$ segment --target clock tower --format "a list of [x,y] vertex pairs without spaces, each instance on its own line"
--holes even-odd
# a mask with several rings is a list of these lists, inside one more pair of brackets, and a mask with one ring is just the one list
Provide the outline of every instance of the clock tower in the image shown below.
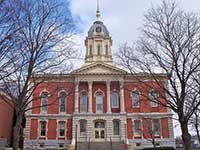
[[100,15],[99,4],[97,4],[96,19],[96,20],[90,28],[88,32],[88,34],[85,41],[86,50],[85,63],[88,64],[96,62],[101,62],[101,61],[105,63],[112,63],[112,50],[111,52],[112,41],[111,37],[110,37],[108,29],[106,27],[100,19]]

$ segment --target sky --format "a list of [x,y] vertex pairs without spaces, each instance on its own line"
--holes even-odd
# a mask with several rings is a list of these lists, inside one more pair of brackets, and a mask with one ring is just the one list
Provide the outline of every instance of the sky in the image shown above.
[[[116,53],[119,45],[125,42],[132,43],[137,40],[140,34],[140,29],[142,25],[144,17],[143,16],[152,5],[156,5],[162,2],[162,0],[99,0],[100,6],[101,15],[101,19],[104,23],[108,29],[113,40],[113,53]],[[70,0],[70,6],[71,12],[78,28],[79,28],[80,34],[78,34],[78,43],[84,58],[85,47],[84,46],[84,40],[90,27],[95,20],[95,16],[97,3],[97,0]],[[200,0],[175,0],[180,7],[188,11],[200,12]]]
[[[125,42],[132,43],[137,40],[140,35],[140,29],[143,23],[144,15],[151,7],[160,4],[163,0],[99,0],[100,6],[101,15],[101,19],[104,23],[108,29],[113,40],[113,48],[112,46],[113,53],[116,53],[119,46],[120,45]],[[77,43],[82,54],[82,58],[84,58],[85,51],[84,42],[85,38],[90,27],[95,20],[97,0],[70,0],[70,9],[73,17],[79,30],[79,32],[76,36]],[[187,11],[192,11],[200,14],[200,0],[175,0],[179,6],[181,8]],[[178,136],[181,134],[178,126],[175,125],[176,130],[175,135]],[[76,64],[79,65],[83,63],[83,60]]]

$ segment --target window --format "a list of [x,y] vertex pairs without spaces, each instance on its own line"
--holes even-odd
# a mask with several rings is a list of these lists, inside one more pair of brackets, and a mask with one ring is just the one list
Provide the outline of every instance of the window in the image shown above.
[[119,135],[119,128],[120,130],[119,126],[120,122],[119,120],[114,120],[113,123],[113,134],[115,135]]
[[140,95],[139,91],[136,90],[132,92],[132,106],[135,107],[139,107],[140,103]]
[[141,136],[141,120],[134,120],[134,135],[137,136]]
[[65,122],[64,121],[60,121],[59,124],[59,136],[65,136]]
[[80,112],[87,112],[87,95],[84,91],[82,94],[81,92],[80,99]]
[[95,128],[105,128],[105,123],[102,121],[99,121],[95,122]]
[[108,55],[108,45],[105,46],[106,55]]
[[64,150],[64,144],[63,143],[59,143],[59,148],[60,150]]
[[119,101],[118,97],[119,97],[117,92],[113,92],[112,95],[112,108],[118,108],[119,106]]
[[80,120],[80,134],[83,135],[86,133],[87,124],[86,120]]
[[160,135],[160,123],[159,119],[154,119],[152,120],[153,126],[152,124],[153,130],[153,134],[156,135]]
[[157,91],[151,90],[149,94],[149,96],[151,103],[152,108],[153,107],[157,107],[158,105],[158,93],[156,92]]
[[39,143],[39,148],[44,148],[45,146],[45,144],[43,143]]
[[40,136],[46,136],[46,121],[41,121],[40,124]]
[[97,92],[96,95],[96,111],[99,112],[103,112],[103,96],[101,92]]
[[89,55],[92,56],[92,45],[90,45],[89,51]]
[[100,54],[100,45],[97,46],[97,52],[99,56]]
[[47,111],[48,97],[48,93],[46,92],[42,92],[41,97],[41,104],[42,108],[41,106],[41,112],[46,113]]
[[60,112],[65,112],[66,110],[66,98],[67,96],[65,92],[61,92],[60,95]]

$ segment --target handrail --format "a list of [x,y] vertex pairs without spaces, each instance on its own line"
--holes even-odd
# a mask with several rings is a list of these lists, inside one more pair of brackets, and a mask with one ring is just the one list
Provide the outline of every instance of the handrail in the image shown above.
[[111,150],[113,150],[112,144],[112,140],[110,136],[110,140]]

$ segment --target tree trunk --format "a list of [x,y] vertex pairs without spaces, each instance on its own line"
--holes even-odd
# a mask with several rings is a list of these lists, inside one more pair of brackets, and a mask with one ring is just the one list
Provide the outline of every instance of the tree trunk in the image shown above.
[[196,131],[198,140],[200,144],[200,137],[199,128],[199,124],[197,123],[196,122],[195,127]]
[[181,125],[182,137],[184,145],[184,150],[191,150],[191,137],[188,130],[188,122],[186,121],[180,121]]
[[23,113],[15,113],[17,114],[16,119],[16,121],[13,134],[13,146],[12,144],[13,150],[18,150],[19,146],[20,138],[20,133],[23,117]]
[[199,117],[198,113],[195,113],[195,117],[194,120],[195,118],[195,123],[194,123],[197,136],[199,142],[200,144],[200,139],[199,126]]

